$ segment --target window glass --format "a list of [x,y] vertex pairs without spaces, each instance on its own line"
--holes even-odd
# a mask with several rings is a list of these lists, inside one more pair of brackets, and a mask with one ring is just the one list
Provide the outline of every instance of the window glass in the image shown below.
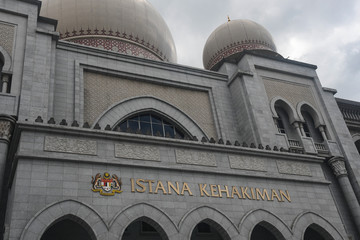
[[151,124],[149,123],[144,122],[140,122],[140,129],[142,134],[147,135],[152,135],[151,130]]
[[187,134],[169,120],[152,113],[141,113],[143,114],[138,114],[131,116],[127,119],[123,121],[115,127],[115,131],[129,132],[129,128],[131,133],[139,133],[139,129],[141,134],[148,135],[165,137],[170,138],[174,138],[183,139],[187,136],[188,139],[190,139],[190,136],[186,135]]
[[161,118],[157,117],[158,116],[151,115],[152,119],[152,123],[162,124],[160,123],[162,123]]
[[150,122],[150,115],[148,114],[144,115],[140,115],[139,118],[140,116],[140,121],[147,122],[151,123]]

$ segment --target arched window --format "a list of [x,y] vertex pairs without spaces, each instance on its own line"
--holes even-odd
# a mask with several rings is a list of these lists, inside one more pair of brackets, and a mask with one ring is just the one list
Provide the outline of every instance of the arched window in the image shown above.
[[62,240],[67,239],[72,240],[96,240],[95,235],[89,226],[82,220],[78,218],[71,216],[66,216],[56,221],[48,227],[42,236],[40,240]]
[[334,240],[334,238],[325,230],[321,227],[315,224],[311,224],[306,230],[304,236],[304,240],[314,240],[312,239],[321,240]]
[[122,237],[122,240],[145,240],[149,239],[156,240],[168,240],[168,238],[166,234],[159,224],[158,224],[154,221],[148,218],[144,217],[141,218],[136,220],[129,225],[125,230]]
[[136,133],[146,135],[157,136],[162,137],[182,139],[190,139],[190,135],[178,125],[174,123],[168,119],[164,117],[159,114],[151,112],[151,113],[148,112],[144,113],[140,113],[133,115],[119,123],[113,130],[118,131],[132,133]]
[[318,143],[322,143],[324,140],[318,128],[316,128],[313,117],[311,115],[309,112],[302,109],[301,113],[305,121],[305,123],[303,123],[303,127],[304,131],[306,137],[310,137],[313,138],[314,142]]
[[277,120],[276,118],[276,123],[278,130],[279,134],[280,133],[286,134],[289,139],[298,139],[298,136],[295,127],[293,127],[290,123],[289,116],[288,114],[282,107],[275,105],[275,110],[278,116]]
[[191,235],[191,240],[205,240],[209,239],[216,240],[225,240],[230,239],[229,235],[226,232],[222,227],[215,222],[211,220],[208,219],[203,221],[196,225]]

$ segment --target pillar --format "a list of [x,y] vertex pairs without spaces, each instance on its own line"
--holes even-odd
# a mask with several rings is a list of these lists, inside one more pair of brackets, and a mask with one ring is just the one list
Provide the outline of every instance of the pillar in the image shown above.
[[1,80],[3,81],[0,81],[2,84],[2,88],[1,86],[2,92],[3,93],[7,93],[8,86],[9,82],[9,76],[7,75],[2,75],[2,79]]
[[332,169],[334,174],[337,178],[341,189],[344,195],[346,201],[349,207],[357,228],[358,232],[360,232],[360,206],[358,202],[352,187],[349,180],[347,171],[345,165],[345,161],[343,157],[332,157],[332,158],[328,160],[328,163],[331,168]]
[[12,134],[14,128],[15,120],[13,117],[6,115],[1,115],[0,113],[0,190],[1,188],[0,195],[0,200],[3,191],[2,190],[4,178],[5,169],[8,151]]

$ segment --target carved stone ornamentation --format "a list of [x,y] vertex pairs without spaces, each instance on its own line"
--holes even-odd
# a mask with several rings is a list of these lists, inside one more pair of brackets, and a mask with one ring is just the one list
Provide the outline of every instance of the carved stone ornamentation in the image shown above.
[[6,140],[4,141],[10,142],[11,137],[13,132],[15,120],[11,117],[10,116],[0,115],[0,140]]
[[56,152],[60,152],[76,154],[93,155],[97,155],[97,143],[96,141],[86,140],[71,138],[57,137],[47,136],[45,137],[45,141],[44,150],[47,151]]
[[308,165],[304,163],[289,161],[277,160],[279,161],[276,161],[279,173],[284,174],[296,175],[305,176],[312,176],[311,171]]
[[249,156],[242,156],[230,155],[229,158],[230,163],[230,167],[234,169],[248,170],[255,171],[259,171],[266,172],[266,165],[264,159],[260,159],[255,157]]
[[0,24],[0,45],[7,51],[9,55],[12,55],[14,41],[15,27],[11,25],[5,24]]
[[212,153],[207,152],[203,151],[194,151],[182,149],[178,149],[174,152],[176,152],[176,162],[182,164],[189,164],[194,165],[209,166],[216,167],[217,165],[215,157],[216,156]]
[[128,144],[123,143],[119,144],[115,144],[115,157],[120,158],[132,159],[141,160],[156,161],[160,161],[160,151],[158,147],[152,146],[148,146],[133,144]]
[[329,165],[333,171],[334,175],[337,177],[343,176],[347,176],[348,174],[345,166],[345,162],[344,158],[340,157],[332,157],[328,162]]

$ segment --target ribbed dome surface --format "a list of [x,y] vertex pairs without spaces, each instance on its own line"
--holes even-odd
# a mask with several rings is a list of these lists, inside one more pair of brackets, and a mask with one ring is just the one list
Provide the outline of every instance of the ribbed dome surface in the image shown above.
[[203,62],[205,69],[211,70],[213,67],[223,59],[241,52],[245,50],[250,50],[261,49],[270,50],[276,52],[276,47],[270,33],[262,26],[250,20],[232,20],[219,26],[209,37],[205,45],[203,53]]
[[46,17],[53,18],[58,20],[58,26],[57,30],[61,35],[61,39],[81,44],[105,49],[146,58],[172,62],[176,62],[176,51],[174,42],[168,26],[158,12],[154,9],[152,5],[145,0],[43,0],[41,11],[41,15]]

